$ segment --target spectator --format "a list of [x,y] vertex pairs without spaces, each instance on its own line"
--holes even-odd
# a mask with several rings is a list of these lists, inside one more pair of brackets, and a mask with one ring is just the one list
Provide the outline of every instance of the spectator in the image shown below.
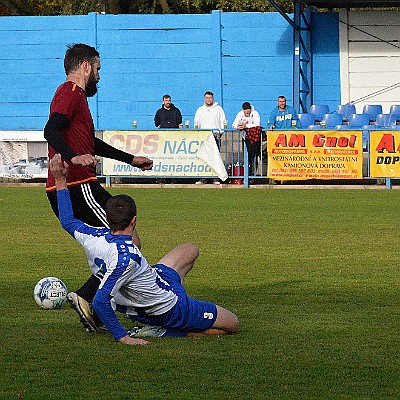
[[172,104],[171,100],[171,96],[166,93],[163,97],[163,104],[161,108],[157,110],[156,114],[154,118],[155,126],[158,128],[183,128],[182,121],[182,116],[180,110]]
[[260,154],[261,146],[261,134],[262,128],[260,125],[260,115],[249,102],[244,102],[242,106],[242,110],[237,114],[233,123],[232,126],[234,129],[238,129],[243,131],[243,138],[245,142],[248,153],[249,169],[249,175],[252,176],[254,175],[254,166]]
[[214,96],[212,92],[207,91],[204,96],[204,104],[197,109],[195,114],[194,121],[194,126],[198,128],[205,129],[223,129],[226,122],[225,112],[221,106],[219,106],[217,102],[214,102]]
[[296,128],[301,128],[297,113],[293,107],[287,106],[286,102],[286,98],[283,96],[278,96],[278,105],[272,110],[268,121],[268,125],[270,130],[277,129],[281,129],[285,130],[292,129],[292,120],[296,122]]
[[[207,129],[211,129],[216,130],[213,132],[218,148],[220,148],[220,130],[226,127],[227,122],[224,110],[217,102],[214,102],[214,96],[212,92],[208,91],[204,93],[204,104],[197,109],[195,115],[194,120],[194,124],[195,128]],[[217,179],[212,180],[215,184],[219,184],[221,182]],[[205,180],[200,180],[196,182],[198,184],[205,183]]]

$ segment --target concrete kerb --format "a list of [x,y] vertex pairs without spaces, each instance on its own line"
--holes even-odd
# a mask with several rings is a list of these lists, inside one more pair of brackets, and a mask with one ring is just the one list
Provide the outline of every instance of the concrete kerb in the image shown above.
[[[311,184],[305,185],[295,185],[286,183],[284,184],[260,184],[250,185],[248,189],[280,190],[291,189],[327,189],[331,190],[336,189],[358,190],[362,189],[373,190],[387,190],[385,185],[328,185],[317,185]],[[113,184],[112,188],[159,188],[163,189],[182,188],[209,189],[244,189],[244,185],[220,184],[217,185],[213,184],[204,184],[200,185],[194,184],[170,184],[166,183],[142,184],[134,183],[136,184],[123,183],[125,184]],[[41,187],[45,188],[45,183],[37,182],[33,183],[25,182],[0,182],[0,187]],[[400,189],[400,186],[393,186],[391,189],[396,190]],[[103,182],[102,186],[109,188]]]

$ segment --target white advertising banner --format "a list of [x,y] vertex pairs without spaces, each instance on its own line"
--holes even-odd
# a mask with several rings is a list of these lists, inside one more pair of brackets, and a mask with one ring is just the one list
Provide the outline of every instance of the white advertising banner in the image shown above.
[[[156,130],[152,131],[103,131],[103,140],[112,146],[132,154],[145,156],[153,160],[153,171],[144,171],[121,162],[105,158],[103,160],[103,174],[107,176],[160,176],[183,177],[215,177],[220,176],[223,180],[228,178],[223,176],[224,171],[220,171],[223,164],[217,146],[214,139],[209,139],[212,135],[211,131],[185,130]],[[198,153],[202,146],[211,159],[205,162],[200,159]],[[210,151],[206,151],[210,146],[215,146]]]

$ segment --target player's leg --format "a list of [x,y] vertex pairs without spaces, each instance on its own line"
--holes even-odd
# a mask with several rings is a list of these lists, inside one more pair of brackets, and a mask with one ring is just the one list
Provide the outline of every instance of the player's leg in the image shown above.
[[195,261],[199,255],[199,248],[195,245],[191,243],[185,243],[175,248],[163,257],[157,264],[163,264],[175,270],[179,275],[182,281],[186,275],[193,267]]
[[217,317],[214,323],[211,327],[200,332],[190,332],[186,335],[189,337],[208,336],[213,335],[217,335],[219,336],[229,334],[236,334],[239,330],[239,319],[235,314],[228,310],[220,306],[216,305],[217,309]]
[[[72,186],[69,189],[71,201],[75,218],[79,219],[92,226],[107,227],[108,225],[106,218],[105,205],[108,199],[112,197],[110,193],[105,190],[98,182],[90,182]],[[77,295],[88,302],[92,301],[100,283],[100,279],[92,274],[89,279],[76,292]],[[47,193],[51,206],[57,217],[58,217],[57,195],[55,191]]]
[[[79,185],[71,186],[69,189],[74,215],[77,218],[92,226],[109,227],[106,218],[105,205],[112,195],[107,191],[97,181]],[[68,294],[68,300],[79,316],[82,323],[87,330],[93,332],[98,332],[99,328],[102,324],[100,320],[93,311],[90,304],[94,297],[100,284],[100,278],[92,274],[87,281],[77,290]],[[47,193],[48,199],[51,205],[53,211],[58,219],[58,213],[57,194],[55,190]],[[135,229],[132,239],[135,244],[140,248],[140,239]]]

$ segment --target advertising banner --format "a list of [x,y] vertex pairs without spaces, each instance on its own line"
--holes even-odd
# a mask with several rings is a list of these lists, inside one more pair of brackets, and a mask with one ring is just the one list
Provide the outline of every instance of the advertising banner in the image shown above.
[[332,131],[328,130],[308,131],[299,130],[281,131],[277,130],[267,132],[268,156],[268,178],[279,180],[333,179],[362,179],[362,158],[363,154],[362,143],[362,131]]
[[376,131],[370,131],[370,176],[374,178],[400,178],[400,131],[384,131],[378,130]]
[[[135,167],[117,161],[103,158],[103,174],[110,176],[144,176],[199,177],[218,177],[217,173],[207,164],[198,157],[198,151],[203,144],[210,135],[210,131],[171,130],[139,131],[103,131],[103,140],[112,146],[131,154],[145,156],[153,160],[153,170],[149,171],[142,171]],[[220,158],[218,151],[216,155]]]

